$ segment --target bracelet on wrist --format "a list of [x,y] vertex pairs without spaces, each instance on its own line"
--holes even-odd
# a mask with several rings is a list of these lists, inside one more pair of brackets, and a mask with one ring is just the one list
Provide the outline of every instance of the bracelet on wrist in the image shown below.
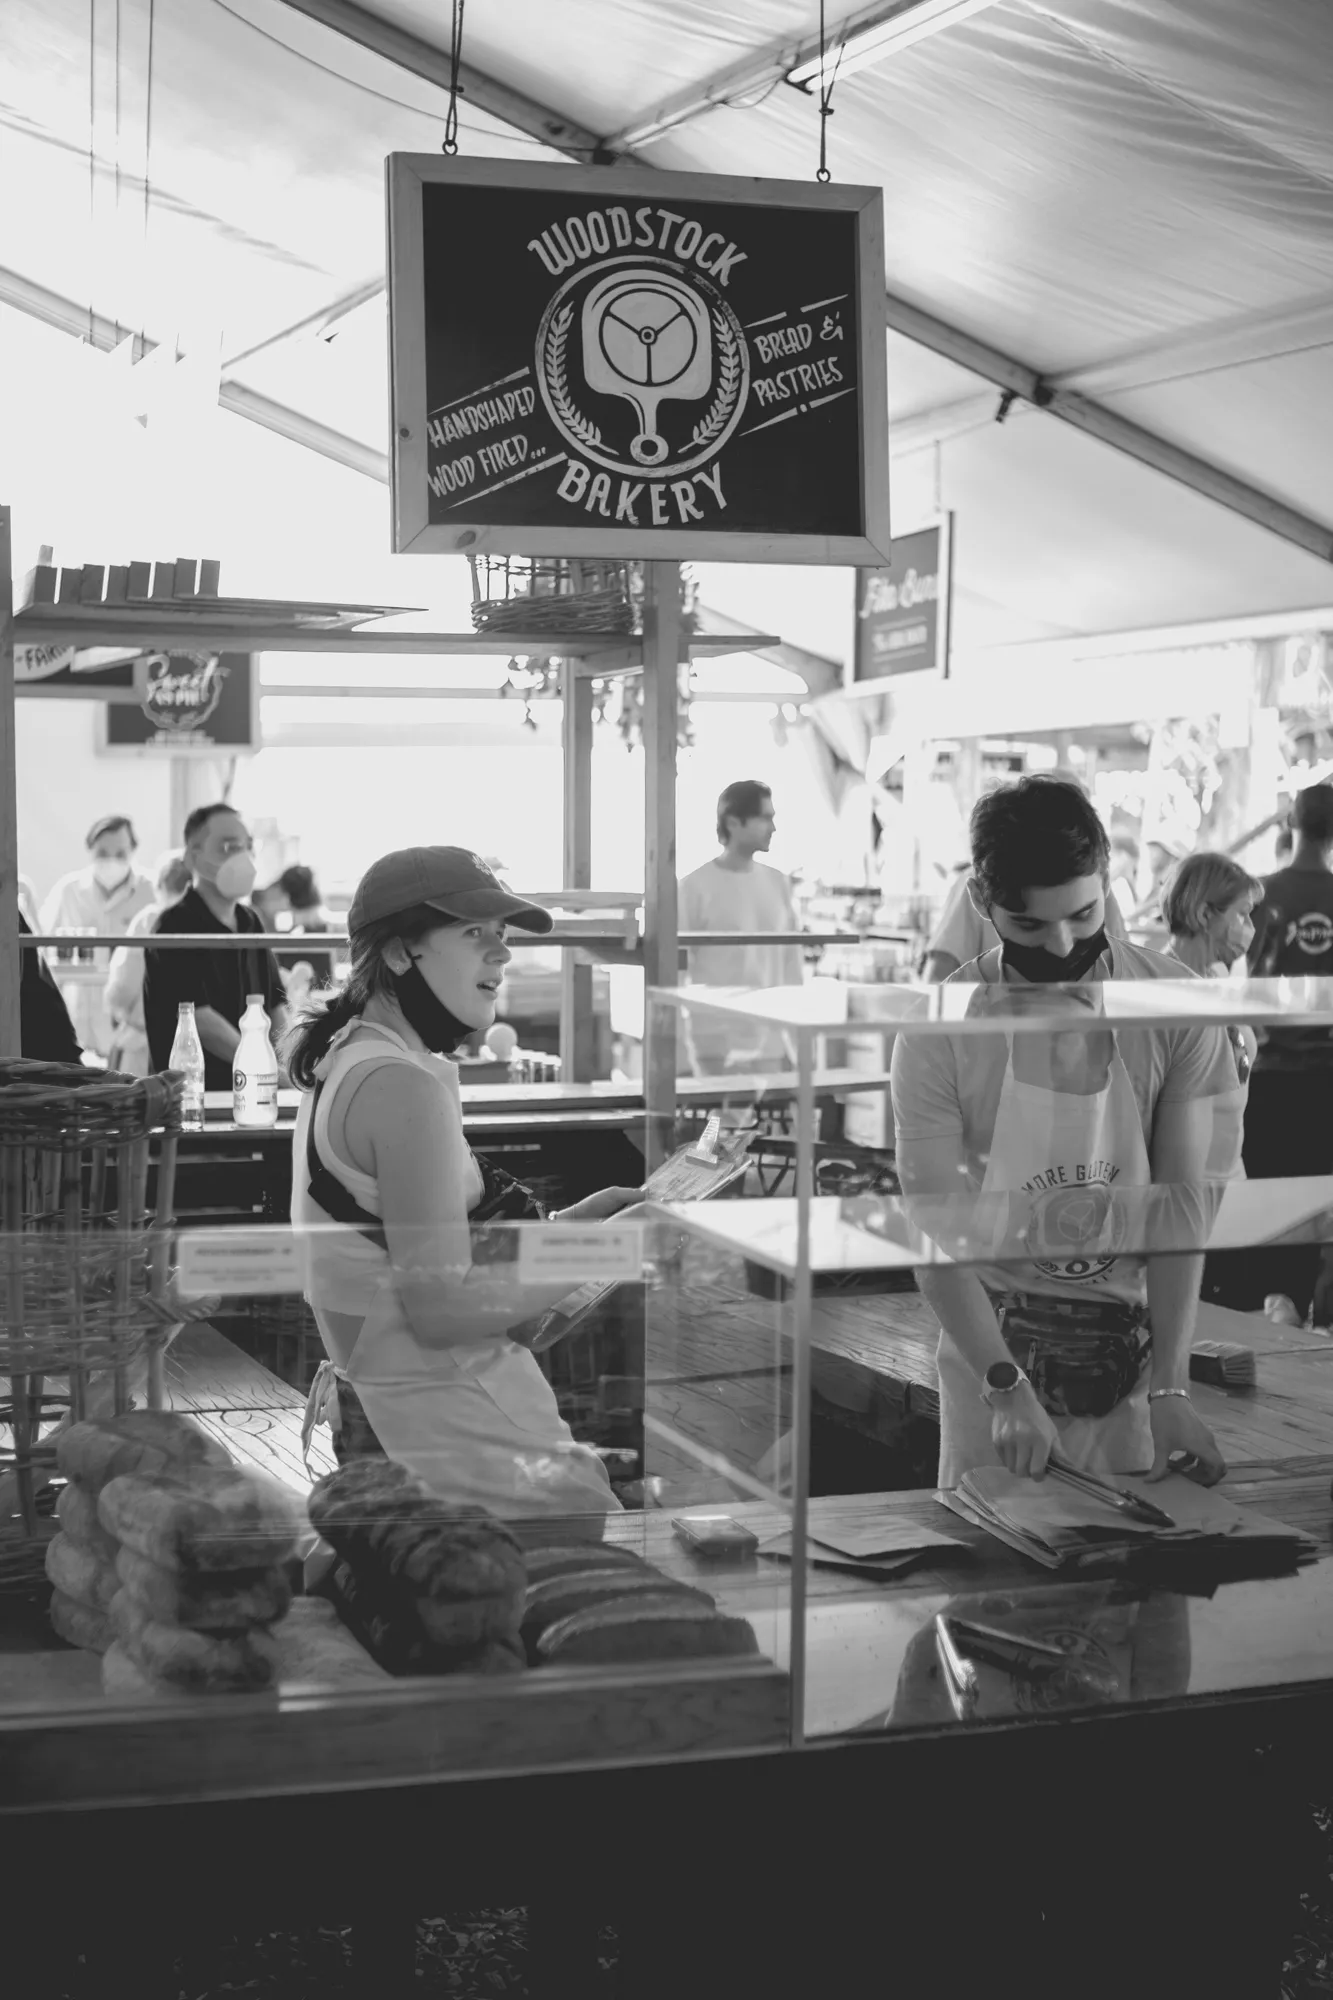
[[1183,1388],[1165,1388],[1163,1389],[1149,1390],[1147,1399],[1150,1404],[1157,1400],[1175,1397],[1182,1398],[1187,1401],[1191,1400],[1189,1389]]

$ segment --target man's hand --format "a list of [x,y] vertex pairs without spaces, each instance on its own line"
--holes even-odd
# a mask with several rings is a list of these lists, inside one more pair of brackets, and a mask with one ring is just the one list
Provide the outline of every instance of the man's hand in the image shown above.
[[[1185,1397],[1173,1395],[1150,1402],[1149,1411],[1154,1447],[1153,1465],[1147,1477],[1149,1481],[1160,1481],[1173,1471],[1180,1471],[1201,1485],[1213,1486],[1226,1475],[1226,1463],[1210,1430]],[[1185,1454],[1185,1463],[1174,1466],[1169,1462],[1172,1454]]]
[[1029,1383],[1024,1382],[993,1405],[992,1442],[1005,1468],[1019,1475],[1040,1479],[1045,1476],[1050,1452],[1058,1442],[1058,1430]]
[[585,1222],[605,1220],[642,1201],[644,1193],[643,1188],[612,1187],[600,1190],[568,1208],[559,1211],[553,1219],[560,1221]]

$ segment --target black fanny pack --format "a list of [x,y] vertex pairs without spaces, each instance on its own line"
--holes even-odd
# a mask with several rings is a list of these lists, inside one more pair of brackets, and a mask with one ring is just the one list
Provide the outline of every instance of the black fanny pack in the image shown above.
[[1043,1407],[1053,1416],[1101,1418],[1107,1415],[1134,1390],[1150,1357],[1152,1341],[1146,1308],[1114,1299],[1059,1299],[1037,1293],[1004,1294],[993,1298],[1001,1334],[1014,1360],[1025,1370]]

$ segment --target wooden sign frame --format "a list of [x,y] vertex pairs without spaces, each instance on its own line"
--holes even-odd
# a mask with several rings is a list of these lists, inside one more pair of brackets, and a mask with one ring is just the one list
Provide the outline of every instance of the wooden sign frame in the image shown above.
[[[883,197],[880,189],[678,173],[665,176],[637,166],[594,168],[446,158],[440,155],[394,154],[386,161],[391,383],[392,548],[399,553],[538,554],[549,556],[719,560],[883,566],[889,546],[888,427],[884,319]],[[428,407],[427,281],[425,239],[425,190],[438,183],[460,190],[530,192],[537,198],[574,196],[591,205],[586,213],[631,215],[637,207],[675,216],[678,244],[687,238],[678,208],[735,209],[735,243],[743,242],[746,216],[779,209],[849,216],[854,222],[855,274],[851,292],[785,308],[771,317],[784,322],[846,299],[844,331],[856,358],[855,388],[859,399],[859,459],[855,508],[844,511],[858,523],[858,532],[784,532],[780,525],[732,530],[687,515],[688,500],[675,501],[685,525],[664,525],[671,502],[654,497],[674,490],[671,480],[687,489],[687,465],[665,466],[659,484],[652,481],[651,466],[662,461],[640,457],[636,469],[620,466],[614,475],[597,473],[597,460],[587,464],[589,481],[615,479],[612,508],[598,502],[607,525],[571,503],[567,521],[477,520],[474,507],[457,523],[430,518],[431,445],[427,423],[455,404],[444,401],[435,412]],[[722,366],[724,348],[740,390],[732,392],[730,417],[710,462],[718,469],[722,450],[731,442],[752,384],[750,360],[760,350],[753,320],[743,323],[716,286],[711,287],[718,337],[710,343],[708,285],[694,275],[690,252],[677,264],[653,248],[605,258],[596,242],[584,267],[588,276],[599,270],[655,263],[662,286],[675,289],[704,324],[696,342],[701,367],[712,368],[717,356],[717,383],[725,384]],[[563,287],[553,283],[547,315],[525,348],[526,332],[515,337],[515,346],[530,354],[532,364],[517,371],[530,377],[522,392],[538,419],[540,459],[524,465],[513,448],[518,473],[504,478],[509,461],[491,466],[486,476],[501,475],[484,492],[468,474],[476,498],[565,461],[565,478],[576,482],[577,450],[553,452],[545,440],[570,443],[571,436],[532,389],[553,380],[545,329]],[[797,365],[769,395],[788,397],[792,406],[763,421],[764,429],[793,415],[803,418],[836,395],[813,396],[812,389],[829,389],[843,377],[816,353],[802,366],[797,347],[780,350],[797,356]],[[651,497],[651,518],[635,526],[617,525],[617,511],[631,481]],[[459,271],[460,311],[466,313],[468,295],[484,293],[489,277],[484,266]],[[518,376],[497,359],[498,377],[480,379],[458,402],[499,391]],[[656,422],[637,404],[641,431],[627,450],[666,449],[666,439],[649,434]],[[576,410],[569,423],[599,437],[593,422]],[[695,228],[693,263],[699,263],[709,240]],[[715,249],[700,268],[714,271],[727,249]],[[611,391],[611,403],[635,400],[621,387]],[[799,275],[786,278],[800,302]],[[849,456],[844,432],[838,448],[840,460]],[[694,472],[695,482],[710,469],[705,459]],[[808,348],[812,329],[803,325],[798,332]],[[608,249],[627,242],[623,229]],[[603,221],[594,234],[605,239],[609,233]],[[523,266],[523,279],[532,280],[534,266]],[[545,284],[539,266],[534,268],[538,286]],[[500,428],[514,420],[500,412]],[[702,296],[703,303],[691,308],[689,298]],[[668,224],[663,223],[662,247],[666,247]],[[562,307],[566,326],[573,316]],[[710,502],[700,494],[701,512]],[[747,261],[738,250],[735,265]],[[521,449],[531,450],[525,433]],[[679,444],[678,454],[695,448]],[[590,307],[585,299],[583,327]]]

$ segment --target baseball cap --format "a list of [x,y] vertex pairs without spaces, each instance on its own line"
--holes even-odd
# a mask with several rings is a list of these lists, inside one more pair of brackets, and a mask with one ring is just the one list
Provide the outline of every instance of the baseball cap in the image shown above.
[[477,854],[457,846],[429,846],[398,850],[380,858],[364,873],[347,912],[350,935],[371,923],[423,904],[454,920],[503,918],[509,923],[534,933],[548,933],[554,925],[549,912],[512,894]]

